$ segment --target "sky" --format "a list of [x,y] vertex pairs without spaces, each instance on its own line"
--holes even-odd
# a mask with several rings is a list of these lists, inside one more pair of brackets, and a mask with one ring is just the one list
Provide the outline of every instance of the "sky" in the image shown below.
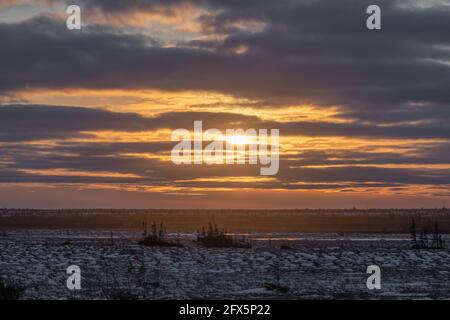
[[[450,205],[450,1],[376,0],[276,0],[38,0],[34,1],[0,0],[0,207],[35,208],[234,208],[432,208]],[[280,167],[276,176],[262,176],[256,165],[175,165],[171,160],[171,150],[177,142],[171,141],[171,133],[178,128],[192,129],[195,120],[201,120],[205,128],[279,129]],[[73,4],[81,6],[82,30],[68,30],[66,26],[66,7]],[[366,29],[367,7],[376,3],[381,9],[381,30]]]

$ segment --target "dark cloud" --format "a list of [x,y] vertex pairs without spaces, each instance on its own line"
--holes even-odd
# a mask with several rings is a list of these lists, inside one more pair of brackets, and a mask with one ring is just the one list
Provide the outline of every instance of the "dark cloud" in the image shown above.
[[36,105],[0,105],[0,141],[20,141],[64,138],[83,135],[90,131],[127,131],[131,132],[150,131],[165,128],[171,129],[184,128],[192,130],[194,121],[199,120],[203,121],[204,130],[211,128],[217,128],[223,130],[231,128],[279,129],[282,135],[328,136],[413,139],[420,138],[450,138],[450,128],[447,124],[409,125],[401,125],[385,126],[351,123],[317,122],[300,121],[286,122],[264,121],[255,116],[223,112],[173,112],[163,113],[154,117],[147,117],[134,113],[122,113],[90,108]]
[[144,117],[135,113],[117,113],[104,110],[78,107],[37,105],[0,105],[0,141],[25,141],[49,139],[59,139],[88,134],[82,133],[88,131],[106,131],[110,130],[135,132],[156,130],[162,128],[192,128],[194,120],[205,120],[211,128],[231,127],[231,123],[242,122],[258,122],[256,117],[237,114],[220,112],[216,113],[198,112],[191,113],[187,112],[179,112],[165,113],[153,118]]
[[[347,0],[343,1],[192,1],[86,1],[81,3],[88,8],[96,8],[108,13],[142,10],[151,10],[154,6],[171,8],[182,3],[189,3],[207,9],[201,21],[206,32],[226,34],[222,41],[216,42],[199,40],[170,48],[160,47],[147,38],[104,27],[87,28],[81,33],[66,31],[64,23],[41,18],[17,24],[0,24],[0,39],[9,45],[0,54],[0,90],[15,90],[27,87],[78,88],[157,88],[167,90],[197,89],[218,91],[262,100],[277,97],[300,103],[309,102],[324,105],[340,105],[346,116],[367,121],[382,122],[399,122],[402,114],[410,121],[448,119],[450,100],[450,69],[448,63],[450,36],[444,31],[450,28],[450,11],[448,7],[434,6],[424,8],[408,7],[408,2],[396,1],[381,1],[383,16],[383,30],[374,32],[365,29],[365,9],[370,1]],[[260,21],[267,27],[256,32],[236,27],[242,21]],[[235,54],[234,50],[241,47],[248,48],[244,54]],[[427,103],[426,107],[411,106],[411,102]]]
[[393,168],[379,167],[350,166],[342,167],[318,168],[298,168],[280,174],[286,174],[286,182],[303,181],[311,183],[312,182],[348,181],[357,182],[390,183],[417,184],[440,185],[448,185],[450,181],[450,173],[448,169],[442,169],[430,170],[428,167],[426,170],[418,169]]
[[[169,161],[164,161],[147,155],[168,155],[174,143],[166,141],[142,142],[115,142],[93,141],[80,142],[63,139],[51,144],[26,144],[12,139],[17,136],[31,140],[39,138],[56,138],[72,136],[84,130],[118,130],[137,131],[160,127],[190,127],[194,118],[217,124],[241,122],[246,129],[245,124],[259,125],[266,124],[255,117],[223,113],[166,113],[152,119],[129,113],[116,113],[100,110],[70,107],[30,106],[2,106],[0,110],[0,136],[4,138],[11,134],[11,138],[4,140],[0,147],[0,182],[85,183],[117,183],[158,186],[201,187],[237,187],[292,189],[365,188],[388,187],[408,185],[425,185],[446,186],[450,184],[450,173],[448,169],[431,168],[427,165],[450,163],[449,146],[447,142],[420,143],[409,146],[398,147],[398,152],[383,152],[374,150],[369,144],[366,148],[342,150],[304,150],[294,154],[281,154],[280,173],[273,180],[258,182],[220,181],[196,181],[200,178],[259,176],[259,167],[247,165],[237,166],[218,165],[197,167],[193,166],[175,166]],[[53,176],[45,173],[54,169],[93,173],[110,172],[135,175],[128,177],[89,176],[59,173]],[[389,168],[384,165],[413,165],[417,168]],[[352,131],[349,124],[349,134],[362,134]],[[281,126],[296,126],[291,124],[277,124]],[[297,134],[306,129],[300,126]],[[332,125],[327,134],[336,129]],[[34,174],[34,170],[41,170],[41,174]],[[384,130],[386,135],[395,132]],[[329,167],[308,167],[325,165]]]
[[[162,161],[153,159],[129,157],[112,153],[107,155],[85,154],[81,157],[76,155],[58,155],[59,148],[55,148],[51,154],[35,154],[31,160],[24,154],[10,154],[11,163],[9,168],[0,169],[0,183],[18,182],[67,183],[122,183],[135,185],[193,187],[213,187],[275,189],[328,189],[348,187],[374,188],[413,185],[427,185],[442,186],[446,189],[450,184],[450,173],[448,169],[440,169],[418,168],[414,169],[379,167],[369,167],[362,165],[351,165],[339,167],[310,168],[306,167],[291,167],[292,162],[281,161],[279,174],[273,180],[261,181],[237,181],[222,179],[228,177],[237,177],[258,176],[259,167],[249,165],[235,166],[218,165],[197,167],[193,166],[175,166],[169,161]],[[93,173],[111,172],[137,175],[128,177],[88,176],[75,174],[79,171]],[[55,175],[46,174],[44,170],[63,169],[72,174],[59,173]],[[39,175],[25,170],[43,170]],[[218,177],[217,181],[207,180]],[[204,182],[201,178],[208,178]]]

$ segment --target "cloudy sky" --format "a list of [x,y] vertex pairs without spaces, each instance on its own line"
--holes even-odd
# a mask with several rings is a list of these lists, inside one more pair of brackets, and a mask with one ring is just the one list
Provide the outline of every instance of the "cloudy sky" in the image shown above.
[[[433,207],[450,206],[450,1],[371,0],[102,0],[40,1],[0,0],[0,207],[235,208]],[[193,128],[193,120],[202,120],[205,128],[276,128],[280,130],[280,170],[276,176],[259,176],[259,165],[173,165],[169,155],[175,143],[170,140],[172,129]],[[371,31],[366,28],[366,8],[371,4],[380,5],[382,12],[382,30]],[[66,29],[66,6],[74,3],[81,7],[82,30]]]

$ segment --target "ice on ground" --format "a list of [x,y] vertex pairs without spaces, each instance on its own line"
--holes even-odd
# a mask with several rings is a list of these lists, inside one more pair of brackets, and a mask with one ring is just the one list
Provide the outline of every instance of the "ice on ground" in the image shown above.
[[[293,234],[278,235],[278,241],[263,234],[255,234],[252,249],[227,248],[223,249],[210,249],[197,246],[192,240],[194,236],[190,234],[182,237],[184,248],[152,248],[137,245],[138,232],[116,231],[112,240],[108,231],[40,230],[4,230],[0,236],[0,276],[19,282],[26,287],[23,299],[105,299],[114,290],[133,292],[139,297],[149,299],[240,299],[244,298],[331,299],[450,299],[450,254],[449,250],[418,251],[410,249],[409,235],[352,235],[348,237],[329,234]],[[66,268],[71,265],[79,265],[82,271],[82,290],[71,291],[66,288]],[[368,290],[366,268],[373,263],[381,267],[382,290]],[[268,283],[288,288],[287,292],[278,292],[264,287]],[[288,242],[289,249],[281,249]]]

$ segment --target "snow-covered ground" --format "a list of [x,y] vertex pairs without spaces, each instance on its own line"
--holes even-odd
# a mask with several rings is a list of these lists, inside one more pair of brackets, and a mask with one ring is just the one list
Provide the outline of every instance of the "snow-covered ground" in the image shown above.
[[[419,251],[410,249],[409,235],[383,235],[291,234],[251,234],[253,249],[206,249],[193,244],[194,234],[170,235],[186,245],[182,248],[153,248],[140,246],[135,243],[140,234],[126,231],[114,231],[112,242],[110,231],[38,230],[0,230],[0,276],[17,282],[26,287],[23,299],[104,299],[126,293],[149,299],[207,299],[222,298],[229,299],[250,298],[273,299],[384,299],[389,298],[412,299],[450,299],[450,250],[439,250]],[[66,268],[71,265],[80,265],[82,278],[82,291],[71,291],[66,288]],[[366,267],[373,264],[381,268],[381,290],[369,290],[366,286]],[[276,284],[290,288],[287,292],[276,291],[265,288],[266,283]],[[283,245],[291,248],[281,249]]]

